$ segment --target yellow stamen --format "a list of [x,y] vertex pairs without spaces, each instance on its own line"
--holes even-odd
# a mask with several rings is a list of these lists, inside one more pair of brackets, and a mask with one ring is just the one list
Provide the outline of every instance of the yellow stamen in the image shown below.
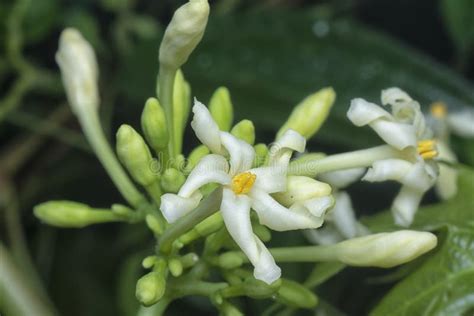
[[435,140],[423,140],[418,142],[418,146],[417,149],[419,154],[422,158],[426,160],[431,159],[437,156],[438,154],[436,147],[436,143]]
[[250,172],[245,172],[243,173],[237,174],[237,175],[233,177],[231,187],[232,185],[232,190],[237,194],[245,194],[249,192],[254,184],[254,183],[256,179],[256,175]]
[[447,107],[445,103],[440,101],[439,101],[431,104],[430,111],[432,115],[436,118],[441,119],[446,117],[448,110],[447,112]]

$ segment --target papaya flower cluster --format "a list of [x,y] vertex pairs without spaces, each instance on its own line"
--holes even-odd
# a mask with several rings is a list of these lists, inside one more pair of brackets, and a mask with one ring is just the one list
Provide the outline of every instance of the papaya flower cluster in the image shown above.
[[[209,107],[196,100],[191,106],[191,87],[180,70],[203,36],[209,13],[209,3],[205,0],[191,0],[177,10],[165,32],[159,52],[160,68],[157,85],[157,96],[146,101],[141,118],[142,135],[131,126],[124,124],[118,129],[115,153],[104,135],[97,110],[99,106],[98,65],[93,49],[76,29],[67,29],[62,32],[56,57],[70,105],[95,153],[128,205],[114,204],[109,208],[96,208],[72,201],[52,201],[40,204],[35,209],[35,215],[44,222],[58,227],[79,228],[94,224],[110,222],[143,223],[153,234],[157,244],[152,254],[144,259],[143,266],[151,270],[137,281],[136,296],[143,306],[158,306],[162,312],[173,299],[188,295],[206,295],[223,314],[238,310],[227,300],[232,297],[272,298],[291,307],[313,308],[317,300],[314,293],[300,284],[283,278],[278,262],[338,262],[358,266],[390,267],[410,261],[436,247],[436,236],[428,232],[407,231],[373,234],[357,220],[349,196],[344,190],[348,185],[360,179],[373,182],[393,180],[400,182],[402,187],[392,206],[395,222],[403,227],[411,224],[422,197],[437,181],[438,169],[437,163],[438,147],[417,102],[397,87],[382,91],[382,104],[391,106],[391,112],[362,99],[352,100],[347,116],[358,127],[369,125],[387,145],[340,154],[305,153],[307,140],[316,135],[328,116],[336,96],[333,88],[324,88],[304,98],[294,109],[277,134],[273,145],[255,144],[255,127],[251,121],[243,120],[233,125],[233,107],[228,89],[219,87],[209,101]],[[322,246],[269,248],[263,243],[270,240],[272,231],[282,231],[304,230]],[[182,149],[184,129],[192,112],[191,126],[200,144],[186,156]],[[212,282],[208,278],[211,269],[218,271],[223,282]],[[187,247],[192,243],[202,241],[202,254],[191,252],[201,247]],[[253,274],[242,267],[246,262],[253,266]],[[166,168],[153,169],[149,167],[157,162]]]

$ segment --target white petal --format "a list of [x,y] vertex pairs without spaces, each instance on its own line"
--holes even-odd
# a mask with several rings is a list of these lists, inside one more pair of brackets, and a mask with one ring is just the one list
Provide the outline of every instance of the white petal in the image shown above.
[[221,132],[220,135],[222,144],[229,153],[230,157],[230,174],[234,175],[238,173],[246,171],[251,168],[254,160],[255,155],[255,151],[252,146],[245,142],[237,138],[231,134],[226,132]]
[[422,160],[412,165],[414,166],[411,169],[403,178],[400,182],[405,186],[422,193],[426,192],[431,186],[433,186],[436,180],[436,175],[431,174],[430,166]]
[[300,204],[289,209],[281,205],[268,194],[262,191],[257,190],[253,190],[248,194],[252,199],[252,207],[257,213],[261,224],[265,225],[274,230],[279,231],[283,231],[299,229],[316,228],[321,226],[322,220],[308,212],[306,208]]
[[178,193],[182,197],[186,198],[189,197],[201,187],[206,184],[210,183],[229,184],[231,180],[230,176],[228,174],[228,164],[225,158],[219,155],[211,154],[203,157],[192,171]]
[[394,87],[382,90],[381,97],[382,104],[385,105],[389,104],[392,105],[399,103],[404,103],[412,101],[412,98],[405,92],[399,88],[397,87]]
[[376,120],[383,118],[392,122],[394,119],[391,114],[376,104],[372,103],[360,98],[356,98],[351,101],[350,107],[347,113],[347,116],[351,122],[355,125],[359,127],[367,125]]
[[[328,209],[332,207],[334,204],[334,200],[332,196],[324,196],[322,197],[318,197],[307,200],[301,203],[313,216],[323,219],[324,219],[324,215]],[[291,206],[290,209],[292,209]],[[322,225],[322,220],[321,223]]]
[[327,183],[333,187],[338,188],[344,188],[356,181],[360,179],[367,169],[363,168],[355,168],[353,169],[349,169],[336,171],[320,174],[319,173],[318,178],[322,181]]
[[[443,163],[439,163],[439,174],[438,179],[436,185],[436,191],[439,196],[444,200],[454,197],[457,192],[457,185],[458,171],[454,168]],[[457,159],[454,153],[445,142],[440,141],[437,143],[438,153],[439,151],[438,159],[443,161],[452,162],[456,162]]]
[[382,119],[371,122],[370,124],[371,128],[388,144],[400,150],[402,150],[408,147],[417,147],[417,132],[416,128],[412,125],[408,124],[389,121]]
[[212,117],[208,109],[200,102],[195,99],[194,104],[192,110],[194,114],[193,119],[191,125],[196,135],[201,142],[205,145],[214,153],[222,153],[221,147],[220,132],[219,128],[217,124]]
[[410,226],[413,221],[414,217],[419,205],[423,195],[424,194],[404,186],[403,185],[397,197],[394,200],[392,206],[392,213],[394,217],[396,224],[401,226],[406,227]]
[[287,170],[286,166],[272,166],[262,167],[251,169],[248,171],[256,175],[256,179],[252,189],[254,189],[263,191],[267,193],[272,193],[281,192],[286,190],[287,180]]
[[178,195],[168,193],[161,196],[161,200],[160,209],[163,215],[168,222],[171,223],[175,222],[178,219],[195,209],[198,205],[202,197],[201,193],[197,190],[191,197],[187,198],[182,197]]
[[374,162],[371,168],[367,172],[365,176],[361,179],[370,182],[378,182],[390,180],[400,181],[413,169],[413,164],[405,160],[397,159],[387,159]]
[[331,213],[332,219],[334,224],[338,229],[345,239],[353,238],[357,236],[358,227],[357,226],[357,222],[354,210],[352,205],[351,200],[348,194],[344,192],[341,192],[336,195],[336,201]]
[[288,164],[291,157],[293,151],[304,152],[305,147],[306,143],[306,139],[301,135],[297,132],[291,129],[289,129],[283,133],[283,135],[274,143],[273,143],[269,151],[269,165]]
[[250,218],[250,211],[251,201],[249,197],[245,195],[236,195],[232,190],[224,189],[221,207],[221,212],[227,229],[232,238],[246,255],[251,262],[257,262],[259,257],[259,253],[252,229]]
[[310,242],[315,244],[326,245],[334,244],[345,239],[336,228],[332,225],[328,223],[330,225],[316,229],[306,230],[304,231],[305,235]]
[[448,124],[452,132],[457,135],[462,137],[469,138],[474,138],[474,108],[467,108],[461,111],[448,114],[447,119]]
[[255,268],[254,271],[254,276],[255,278],[264,282],[268,284],[271,284],[277,280],[281,277],[281,270],[276,264],[274,259],[269,251],[261,241],[255,236],[255,237],[259,251],[259,258],[258,262],[253,263]]

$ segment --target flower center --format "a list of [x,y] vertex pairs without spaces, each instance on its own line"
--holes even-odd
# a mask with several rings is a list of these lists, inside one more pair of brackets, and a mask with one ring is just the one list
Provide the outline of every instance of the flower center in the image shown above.
[[437,156],[438,154],[436,147],[436,143],[435,140],[423,140],[418,142],[418,146],[417,147],[418,153],[422,158],[426,160],[431,159]]
[[431,105],[430,110],[431,114],[436,118],[441,119],[445,118],[447,114],[447,107],[445,103],[441,102],[436,102]]
[[233,177],[231,186],[234,193],[239,194],[245,194],[249,192],[253,186],[256,179],[256,175],[250,172],[245,172],[243,173],[237,174],[237,175]]

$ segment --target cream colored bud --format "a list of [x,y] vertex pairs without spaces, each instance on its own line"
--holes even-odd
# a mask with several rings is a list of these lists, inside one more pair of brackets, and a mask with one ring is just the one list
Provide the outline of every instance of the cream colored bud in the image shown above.
[[229,131],[231,127],[233,119],[233,106],[230,98],[230,94],[228,89],[224,87],[220,87],[215,91],[210,100],[209,105],[209,111],[219,127],[220,131]]
[[314,198],[326,196],[330,195],[333,189],[327,184],[308,177],[302,176],[288,176],[287,181],[287,189],[286,191],[274,194],[275,199],[283,205],[286,206],[290,206],[297,202],[302,202]]
[[325,88],[307,97],[295,107],[287,121],[280,129],[277,134],[277,140],[286,131],[289,129],[293,129],[299,133],[304,137],[308,139],[315,135],[325,121],[328,116],[336,97],[335,91],[331,88]]
[[99,104],[98,83],[98,67],[96,57],[93,48],[84,38],[79,31],[73,28],[67,28],[61,33],[59,43],[59,48],[56,54],[56,61],[59,66],[61,72],[63,84],[65,88],[69,103],[73,111],[77,115],[83,115],[84,111],[96,110]]
[[407,230],[402,230],[389,233],[379,233],[347,240],[335,245],[334,246],[338,260],[349,265],[358,266],[367,266],[387,268],[393,267],[410,261],[433,249],[437,244],[437,238],[433,233]]
[[192,52],[201,40],[205,30],[208,19],[209,11],[209,5],[207,0],[191,0],[182,6],[175,12],[173,17],[165,32],[159,51],[159,60],[161,65],[173,69],[178,69],[185,63]]

